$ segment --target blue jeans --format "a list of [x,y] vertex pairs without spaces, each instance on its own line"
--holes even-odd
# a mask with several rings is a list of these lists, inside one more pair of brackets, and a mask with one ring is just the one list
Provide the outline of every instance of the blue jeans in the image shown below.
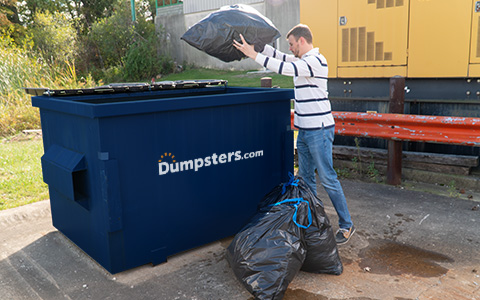
[[325,189],[339,217],[339,227],[345,229],[349,228],[353,225],[344,194],[336,172],[333,167],[332,147],[334,138],[334,127],[309,131],[305,130],[300,130],[297,139],[297,145],[299,168],[298,175],[302,177],[311,188],[317,194],[316,183],[315,169],[317,170],[319,177],[321,183]]

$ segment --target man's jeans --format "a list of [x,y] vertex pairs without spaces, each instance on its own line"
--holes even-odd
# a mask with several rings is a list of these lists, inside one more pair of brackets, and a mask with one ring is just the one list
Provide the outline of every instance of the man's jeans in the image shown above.
[[305,130],[299,130],[297,141],[297,146],[299,166],[299,170],[298,175],[302,177],[317,195],[316,185],[315,168],[317,170],[320,180],[334,206],[339,217],[339,227],[345,229],[349,228],[353,225],[344,194],[336,173],[333,167],[332,148],[334,137],[334,127],[309,131]]

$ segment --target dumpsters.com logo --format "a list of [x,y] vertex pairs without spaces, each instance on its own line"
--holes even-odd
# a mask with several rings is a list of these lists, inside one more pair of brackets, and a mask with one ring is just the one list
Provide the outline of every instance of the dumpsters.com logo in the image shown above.
[[242,151],[238,151],[219,154],[213,153],[212,155],[202,158],[197,158],[189,160],[181,161],[177,161],[176,157],[170,153],[164,153],[158,161],[159,175],[164,175],[170,173],[175,173],[185,171],[194,170],[196,173],[200,168],[214,166],[216,165],[229,163],[246,159],[250,159],[264,156],[263,155],[263,149],[258,151],[252,152],[242,154]]

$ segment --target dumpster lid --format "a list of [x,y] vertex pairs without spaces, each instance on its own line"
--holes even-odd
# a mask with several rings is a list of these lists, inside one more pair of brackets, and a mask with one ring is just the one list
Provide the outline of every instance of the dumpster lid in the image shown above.
[[203,88],[209,86],[224,85],[226,86],[228,82],[226,80],[212,79],[208,79],[204,80],[186,80],[170,81],[152,82],[151,84],[147,83],[112,83],[110,84],[92,88],[74,89],[58,89],[40,88],[24,87],[25,93],[35,96],[66,96],[73,95],[77,96],[82,95],[103,94],[108,93],[126,93],[146,91],[151,91],[167,89]]

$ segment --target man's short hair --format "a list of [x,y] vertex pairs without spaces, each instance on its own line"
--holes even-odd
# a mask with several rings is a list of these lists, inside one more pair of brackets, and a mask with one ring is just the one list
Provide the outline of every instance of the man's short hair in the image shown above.
[[308,26],[303,24],[299,24],[295,26],[287,33],[287,40],[291,34],[292,35],[293,35],[297,41],[300,37],[306,38],[304,39],[308,42],[306,43],[312,44],[313,42],[313,36]]

